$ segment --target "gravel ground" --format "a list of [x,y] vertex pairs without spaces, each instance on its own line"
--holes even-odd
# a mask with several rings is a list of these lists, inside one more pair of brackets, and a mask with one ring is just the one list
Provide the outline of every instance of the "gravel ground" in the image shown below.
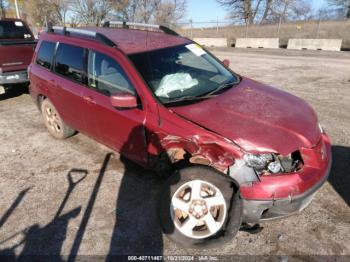
[[232,69],[241,74],[288,91],[306,100],[315,108],[323,125],[332,138],[334,163],[331,177],[318,193],[312,204],[303,213],[281,220],[261,224],[264,228],[260,233],[242,231],[230,242],[219,249],[205,250],[183,249],[162,236],[156,217],[156,194],[162,183],[154,174],[120,158],[118,154],[79,133],[64,141],[53,140],[46,131],[40,116],[29,95],[18,90],[0,98],[0,254],[7,254],[13,258],[41,254],[66,256],[70,254],[77,255],[94,255],[101,259],[108,254],[118,254],[213,255],[250,255],[299,256],[297,260],[318,260],[314,255],[350,255],[350,181],[350,57],[350,53],[344,53],[274,50],[215,49],[214,53],[222,59],[229,58]]

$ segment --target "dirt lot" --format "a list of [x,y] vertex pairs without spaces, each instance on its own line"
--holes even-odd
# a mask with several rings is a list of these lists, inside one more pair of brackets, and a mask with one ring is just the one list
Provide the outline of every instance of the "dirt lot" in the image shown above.
[[[155,254],[178,255],[182,254],[219,255],[276,255],[281,257],[296,255],[304,256],[315,255],[350,255],[350,173],[350,53],[311,52],[222,49],[213,52],[221,58],[229,58],[232,67],[236,72],[288,91],[307,100],[316,110],[323,125],[333,140],[334,163],[330,180],[322,188],[311,205],[302,214],[278,221],[263,224],[264,229],[259,233],[240,231],[233,241],[219,249],[207,250],[189,250],[178,247],[162,235],[156,216],[156,193],[162,182],[151,173],[140,168],[127,161],[122,161],[107,148],[80,134],[63,141],[53,140],[46,131],[38,111],[27,94],[19,92],[1,98],[0,106],[0,253],[16,257],[30,254],[85,255],[99,255],[101,260],[107,254]],[[300,259],[314,260],[318,257],[301,257]]]

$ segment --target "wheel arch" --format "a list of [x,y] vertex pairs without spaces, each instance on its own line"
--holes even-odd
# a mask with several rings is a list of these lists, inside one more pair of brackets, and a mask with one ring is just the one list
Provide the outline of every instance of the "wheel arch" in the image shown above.
[[39,110],[41,111],[41,105],[44,100],[48,98],[46,96],[42,94],[38,94],[35,98],[35,103]]
[[194,167],[205,168],[213,170],[216,174],[220,175],[229,180],[234,184],[235,190],[239,190],[240,186],[240,183],[230,175],[230,166],[225,167],[225,166],[216,165],[206,154],[192,153],[186,148],[175,146],[176,147],[171,147],[163,151],[158,155],[157,163],[154,170],[162,172],[162,168],[166,167],[166,170],[172,169],[175,170],[182,168],[190,167]]

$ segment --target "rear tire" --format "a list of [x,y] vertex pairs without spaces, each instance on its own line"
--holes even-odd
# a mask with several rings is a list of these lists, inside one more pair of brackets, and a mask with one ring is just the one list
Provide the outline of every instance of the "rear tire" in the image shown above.
[[242,209],[242,204],[238,188],[232,179],[211,168],[202,166],[194,166],[182,169],[178,171],[168,179],[160,195],[159,202],[160,221],[164,232],[170,239],[184,247],[191,248],[212,248],[217,247],[231,240],[237,233],[241,225]]
[[66,125],[51,102],[47,99],[46,99],[42,101],[41,106],[41,110],[44,122],[49,132],[54,138],[59,139],[63,139],[67,138],[71,136],[75,133],[75,130]]

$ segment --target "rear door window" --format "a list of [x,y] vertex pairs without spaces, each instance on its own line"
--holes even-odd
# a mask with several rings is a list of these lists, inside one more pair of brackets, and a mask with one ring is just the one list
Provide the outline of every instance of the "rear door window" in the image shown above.
[[104,54],[98,52],[90,51],[89,54],[88,71],[89,87],[105,95],[109,96],[117,92],[127,92],[135,95],[135,91],[120,65],[112,58]]
[[27,26],[21,21],[0,21],[0,39],[20,39],[33,40],[33,36],[31,32]]
[[84,48],[67,44],[59,44],[56,54],[55,65],[55,72],[65,77],[80,83],[84,83],[84,55],[85,51]]
[[40,46],[36,60],[36,63],[48,69],[50,69],[51,68],[52,60],[54,53],[56,43],[43,41]]

